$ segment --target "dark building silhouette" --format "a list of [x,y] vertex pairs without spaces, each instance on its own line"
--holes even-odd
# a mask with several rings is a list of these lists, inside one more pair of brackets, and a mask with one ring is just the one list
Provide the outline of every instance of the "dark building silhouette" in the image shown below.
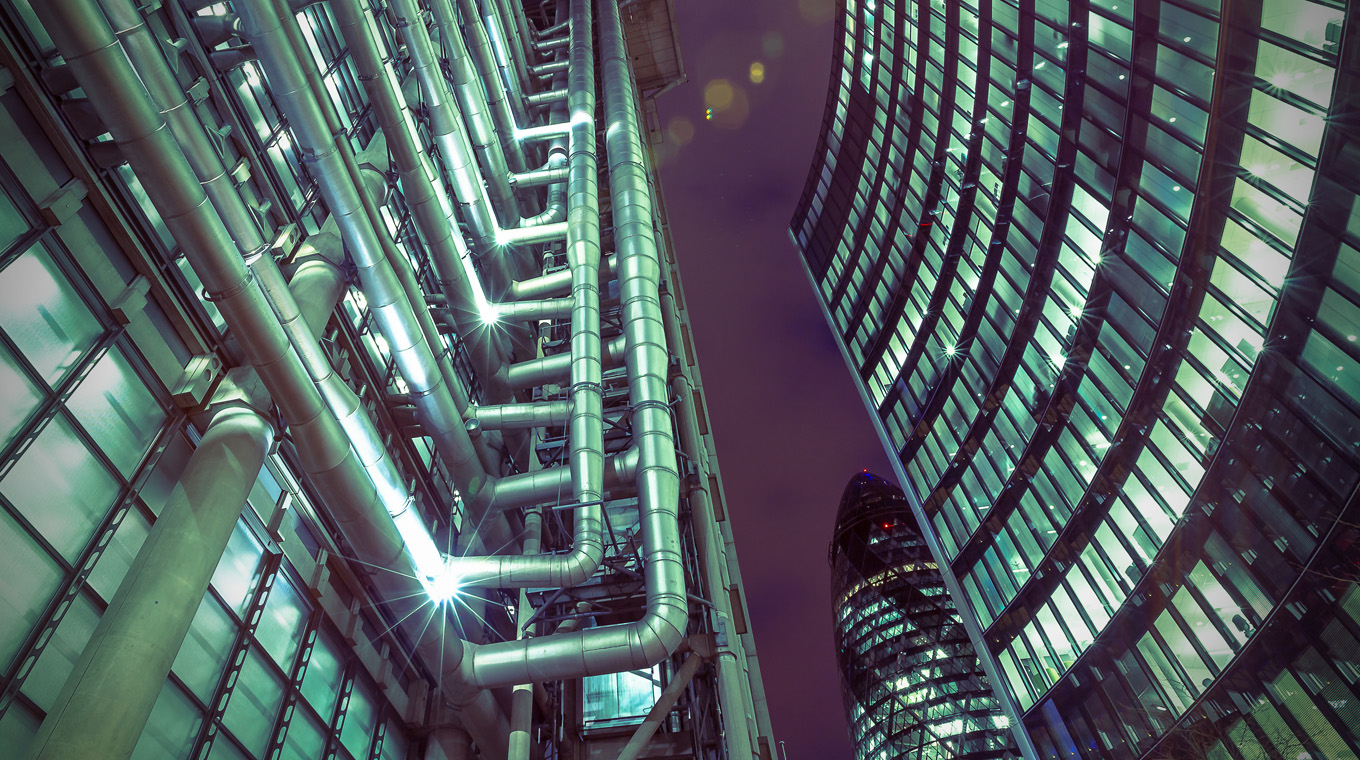
[[833,623],[844,702],[851,737],[858,760],[923,760],[934,757],[979,760],[1017,756],[1007,728],[1008,723],[979,665],[972,645],[901,489],[885,479],[866,472],[852,477],[842,497],[828,559],[832,569]]
[[867,0],[842,3],[824,129],[790,230],[940,570],[1027,754],[1045,758],[1353,758],[1360,752],[1360,178],[1360,30],[1352,4],[1327,0]]

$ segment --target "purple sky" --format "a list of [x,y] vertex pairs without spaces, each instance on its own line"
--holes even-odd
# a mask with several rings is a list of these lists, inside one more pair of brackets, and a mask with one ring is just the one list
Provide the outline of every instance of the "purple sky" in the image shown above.
[[[841,491],[851,476],[863,467],[892,476],[845,364],[820,312],[786,229],[809,168],[826,96],[833,29],[831,0],[676,0],[675,5],[689,82],[660,98],[660,116],[669,136],[659,148],[663,186],[698,352],[777,740],[785,741],[789,760],[850,760],[852,756],[843,715],[831,637],[829,577],[826,552]],[[751,63],[763,63],[764,81],[752,83]],[[706,106],[717,104],[713,120],[704,120]],[[732,88],[710,84],[724,78]]]

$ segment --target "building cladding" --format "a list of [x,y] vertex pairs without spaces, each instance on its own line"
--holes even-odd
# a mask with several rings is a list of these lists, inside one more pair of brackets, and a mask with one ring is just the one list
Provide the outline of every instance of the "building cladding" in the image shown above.
[[960,607],[968,613],[981,657],[1039,757],[1355,757],[1360,743],[1360,507],[1355,506],[1360,456],[1360,127],[1353,118],[1360,79],[1360,17],[1326,0],[960,0],[947,2],[858,0],[842,3],[828,104],[809,179],[789,230]]
[[1017,757],[1006,717],[977,661],[975,651],[903,493],[896,485],[867,471],[851,478],[842,497],[829,556],[832,573],[833,625],[842,690],[855,757],[864,760],[921,760],[946,757],[973,760]]
[[641,119],[646,99],[684,79],[669,2],[455,0],[372,2],[0,0],[0,757],[370,760],[576,758],[625,755],[773,760],[770,723],[676,264]]

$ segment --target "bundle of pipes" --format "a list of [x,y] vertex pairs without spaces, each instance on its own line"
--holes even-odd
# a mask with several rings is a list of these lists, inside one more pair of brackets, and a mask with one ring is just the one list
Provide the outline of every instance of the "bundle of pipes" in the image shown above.
[[[384,177],[368,188],[341,121],[331,106],[288,0],[233,0],[234,16],[218,25],[248,41],[357,271],[363,296],[415,407],[416,419],[460,493],[474,532],[466,554],[443,555],[430,535],[409,484],[357,394],[335,370],[317,339],[344,288],[337,271],[285,280],[255,219],[240,195],[132,0],[50,0],[35,6],[67,64],[105,122],[279,409],[303,469],[362,566],[393,571],[363,573],[388,604],[485,758],[507,757],[510,725],[488,689],[647,668],[673,655],[691,625],[679,535],[680,479],[671,409],[671,363],[647,159],[618,5],[599,0],[599,54],[615,256],[602,256],[597,147],[595,52],[591,0],[559,0],[559,24],[535,32],[517,0],[428,0],[440,45],[436,47],[416,0],[392,0],[390,10],[408,54],[443,172],[431,162],[391,61],[384,60],[368,0],[328,0],[370,101],[401,190],[434,265],[440,294],[490,405],[475,407],[426,306],[427,297],[382,219]],[[512,589],[573,587],[594,577],[605,555],[605,499],[622,485],[637,489],[647,609],[639,620],[485,644],[466,642],[416,613],[428,594],[441,617],[452,612],[441,603],[467,586]],[[567,465],[503,476],[492,431],[565,426]],[[568,351],[513,358],[493,322],[512,325],[570,319]],[[604,373],[625,365],[632,447],[605,455]],[[572,545],[564,551],[545,551],[537,513],[528,512],[523,547],[511,518],[535,504],[571,508]],[[725,673],[721,691],[729,758],[751,757],[744,698],[734,671]],[[700,505],[696,517],[710,595],[724,595],[720,539],[713,539],[712,508]],[[601,323],[601,276],[617,278],[623,334],[606,342]],[[566,270],[542,274],[534,248],[565,242]],[[119,675],[139,682],[152,699],[171,662]],[[568,398],[522,404],[522,390],[565,381]],[[687,447],[699,452],[692,405],[679,410]],[[528,169],[534,141],[550,142],[542,167]],[[453,219],[444,177],[470,234],[470,245]],[[549,104],[548,124],[530,124],[530,105]],[[75,676],[61,697],[67,706],[81,704]],[[100,627],[128,624],[115,604]],[[66,721],[96,720],[79,710],[57,710]],[[129,707],[139,727],[152,707]],[[528,754],[522,736],[513,743],[516,760]],[[520,211],[541,198],[544,210],[533,216]],[[91,647],[81,659],[116,657]],[[689,388],[683,375],[675,388],[684,398]],[[521,592],[520,616],[533,615]],[[450,68],[451,92],[437,50]],[[245,437],[265,438],[257,423]],[[731,616],[725,599],[713,609]]]

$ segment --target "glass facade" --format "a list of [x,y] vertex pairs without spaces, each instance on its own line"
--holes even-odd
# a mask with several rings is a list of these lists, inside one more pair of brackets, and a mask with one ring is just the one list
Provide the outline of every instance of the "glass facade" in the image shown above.
[[1009,723],[977,661],[976,654],[903,493],[894,484],[866,472],[853,477],[842,496],[829,556],[832,571],[833,625],[843,695],[855,756],[860,760],[983,760],[1018,757],[1007,728]]
[[845,1],[823,130],[791,235],[941,561],[978,626],[975,633],[1041,757],[1355,757],[1360,740],[1357,604],[1360,458],[1360,189],[1353,110],[1360,85],[1356,20],[1343,3],[1305,0],[957,0]]
[[[204,434],[208,405],[230,369],[248,368],[247,334],[231,329],[82,90],[78,88],[29,0],[0,0],[0,758],[25,758],[102,619],[120,609],[117,594],[149,542]],[[132,754],[134,760],[415,760],[450,756],[433,737],[469,720],[445,703],[439,663],[428,660],[374,577],[385,569],[355,559],[358,552],[275,409],[266,411],[278,434],[201,600]],[[228,2],[135,3],[200,122],[279,266],[290,276],[335,233],[309,157],[303,157],[260,64],[220,20],[239,9]],[[340,265],[343,295],[313,348],[359,398],[414,500],[409,506],[441,544],[467,546],[475,536],[449,467],[416,421],[407,386],[349,263]],[[631,494],[607,500],[606,568],[585,592],[525,595],[491,588],[466,607],[422,607],[427,629],[477,642],[515,639],[523,627],[546,634],[566,620],[579,627],[631,622],[643,614],[638,499]],[[692,455],[679,477],[703,480],[719,514],[713,529],[727,587],[690,586],[694,599],[721,598],[731,615],[724,654],[741,665],[739,716],[752,744],[743,752],[725,746],[714,666],[695,676],[652,741],[695,757],[771,757],[771,731],[718,474]],[[669,658],[646,670],[545,683],[530,729],[535,756],[557,758],[573,752],[617,755],[678,668]],[[310,56],[341,131],[336,138],[360,154],[380,132],[379,119],[329,3],[293,3],[303,54]],[[442,294],[426,239],[393,172],[374,224],[414,274],[417,310]],[[541,426],[523,454],[501,445],[498,476],[566,461],[567,432]],[[456,329],[439,329],[431,350],[449,355],[463,395],[474,406],[488,401]],[[371,22],[383,58],[414,85],[411,60],[394,23]],[[542,541],[547,552],[571,546],[572,510],[546,511],[552,521]],[[569,318],[541,324],[547,351],[568,349]],[[628,402],[624,369],[606,369],[610,409]],[[415,139],[432,154],[430,126],[411,86]],[[537,32],[568,3],[533,4]],[[610,453],[630,443],[629,424],[610,422]],[[663,268],[669,294],[683,294],[668,248]],[[658,91],[670,73],[655,66],[638,87]],[[566,400],[559,389],[521,391],[528,401]],[[685,568],[698,573],[692,533],[684,528]],[[550,269],[565,267],[563,244],[544,247]],[[712,637],[712,617],[696,611],[692,633]],[[463,737],[464,757],[492,757],[489,747],[472,748]],[[702,387],[693,381],[692,402],[703,410]],[[493,19],[500,2],[478,4]],[[388,6],[362,3],[381,19]],[[670,316],[689,329],[683,306]],[[385,149],[368,158],[387,167]],[[617,305],[605,314],[619,324]]]

